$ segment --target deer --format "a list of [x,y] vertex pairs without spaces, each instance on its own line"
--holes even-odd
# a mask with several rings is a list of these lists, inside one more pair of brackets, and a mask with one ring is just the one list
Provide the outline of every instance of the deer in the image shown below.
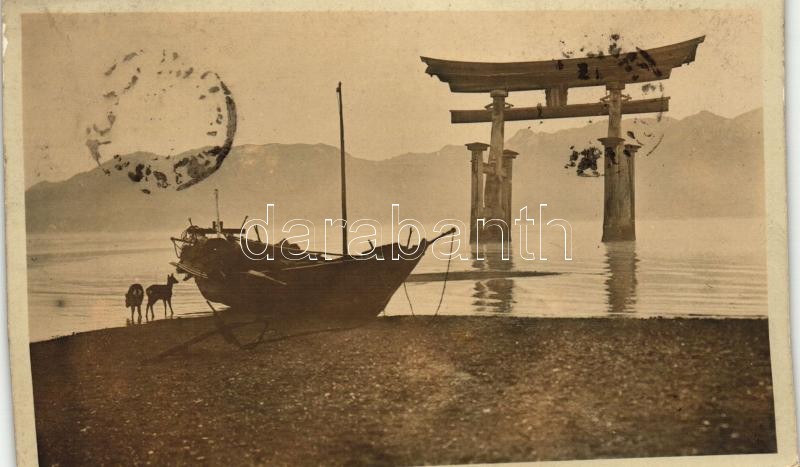
[[171,304],[172,290],[173,284],[177,284],[178,280],[171,273],[167,278],[167,284],[163,285],[157,284],[149,286],[146,290],[146,294],[148,299],[145,316],[147,316],[147,311],[149,310],[153,319],[154,319],[154,312],[153,307],[156,302],[160,300],[164,301],[165,319],[166,317],[167,307],[169,304],[170,316],[172,316],[173,312]]
[[141,323],[141,304],[142,304],[145,292],[141,284],[133,283],[129,288],[125,296],[125,307],[131,309],[131,324],[134,324],[134,311],[138,309],[138,322]]

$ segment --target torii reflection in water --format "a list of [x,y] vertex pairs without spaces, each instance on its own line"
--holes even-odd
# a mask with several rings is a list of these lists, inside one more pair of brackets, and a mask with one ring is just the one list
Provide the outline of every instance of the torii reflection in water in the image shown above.
[[[494,278],[490,279],[475,281],[473,296],[474,300],[473,305],[477,311],[483,311],[509,313],[513,310],[514,298],[513,290],[514,280],[510,278]],[[510,243],[503,244],[499,243],[489,243],[472,245],[472,266],[475,270],[488,271],[512,271],[514,267],[513,256]],[[503,248],[506,248],[505,259]]]
[[638,260],[636,255],[635,242],[631,241],[605,243],[606,253],[607,277],[605,282],[608,301],[608,313],[629,313],[636,312],[634,308],[637,301],[637,276],[636,278]]

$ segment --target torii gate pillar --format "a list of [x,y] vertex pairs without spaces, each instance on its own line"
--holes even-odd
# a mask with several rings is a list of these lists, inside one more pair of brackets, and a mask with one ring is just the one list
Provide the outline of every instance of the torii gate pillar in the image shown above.
[[484,217],[488,219],[485,228],[480,232],[485,240],[493,242],[497,241],[510,242],[510,227],[505,221],[507,214],[504,209],[504,201],[509,194],[505,193],[510,190],[510,185],[507,181],[506,172],[504,166],[504,131],[505,113],[507,106],[505,100],[508,95],[508,91],[501,89],[491,90],[492,104],[486,107],[491,110],[491,134],[488,160],[485,169],[486,178],[484,190]]
[[604,145],[604,214],[602,242],[635,240],[635,202],[634,172],[635,152],[638,146],[634,149],[627,147],[632,145],[624,145],[624,139],[621,134],[622,96],[623,84],[611,83],[607,85],[608,94],[608,137],[598,139]]
[[467,149],[471,151],[471,193],[470,216],[470,242],[476,242],[479,237],[479,232],[477,232],[477,219],[484,217],[483,201],[484,179],[484,169],[483,154],[485,150],[489,148],[488,144],[477,142],[466,144]]
[[502,206],[504,215],[503,220],[508,227],[509,233],[507,237],[510,241],[510,232],[512,224],[512,196],[513,162],[519,153],[508,149],[503,150],[503,168],[505,175],[503,182],[503,191]]

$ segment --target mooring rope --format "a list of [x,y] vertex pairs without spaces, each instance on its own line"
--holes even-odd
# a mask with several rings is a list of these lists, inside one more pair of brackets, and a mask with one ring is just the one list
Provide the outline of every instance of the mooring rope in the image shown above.
[[[444,274],[443,284],[438,303],[434,313],[431,319],[431,321],[438,316],[438,314],[442,305],[445,293],[452,260],[453,246],[453,242],[451,238],[450,247],[450,252],[449,252],[445,275]],[[416,319],[416,315],[414,309],[413,304],[407,289],[406,282],[405,280],[403,283],[404,292],[410,307],[412,317]]]
[[405,295],[409,304],[412,317],[416,318],[415,312],[414,311],[413,304],[411,300],[407,289],[406,282],[404,280],[403,285]]
[[445,276],[443,281],[443,285],[438,304],[434,314],[434,319],[438,314],[442,304],[446,289],[452,259],[453,245],[452,239],[451,238],[450,248],[450,252],[448,257],[448,261],[446,269]]

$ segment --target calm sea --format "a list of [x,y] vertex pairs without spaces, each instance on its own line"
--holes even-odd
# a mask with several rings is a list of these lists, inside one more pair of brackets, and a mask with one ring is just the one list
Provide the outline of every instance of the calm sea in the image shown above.
[[[540,252],[538,230],[530,229],[529,246],[540,259],[542,251],[547,260],[523,260],[519,255],[520,239],[516,239],[508,262],[500,259],[499,252],[484,251],[484,261],[473,260],[469,245],[463,244],[460,252],[466,260],[452,260],[449,269],[462,279],[448,281],[439,314],[568,317],[623,316],[627,317],[686,316],[722,318],[726,317],[767,317],[767,286],[764,221],[760,219],[637,220],[637,242],[606,244],[600,242],[601,222],[573,222],[572,260],[564,260],[563,233],[556,227],[545,232]],[[27,242],[30,340],[37,341],[75,332],[126,325],[131,313],[124,308],[124,295],[130,283],[165,283],[167,274],[175,271],[169,263],[176,259],[169,237],[179,232],[153,232],[147,233],[30,235]],[[385,309],[388,315],[411,314],[434,314],[444,285],[442,281],[407,283],[407,296],[402,286]],[[204,300],[191,280],[175,285],[173,303],[176,317],[196,316],[209,313]],[[444,273],[448,262],[427,254],[414,273]],[[534,277],[501,277],[505,272],[534,271],[559,274]],[[156,306],[156,319],[163,318],[163,307]],[[478,274],[491,273],[491,278],[481,278]]]

